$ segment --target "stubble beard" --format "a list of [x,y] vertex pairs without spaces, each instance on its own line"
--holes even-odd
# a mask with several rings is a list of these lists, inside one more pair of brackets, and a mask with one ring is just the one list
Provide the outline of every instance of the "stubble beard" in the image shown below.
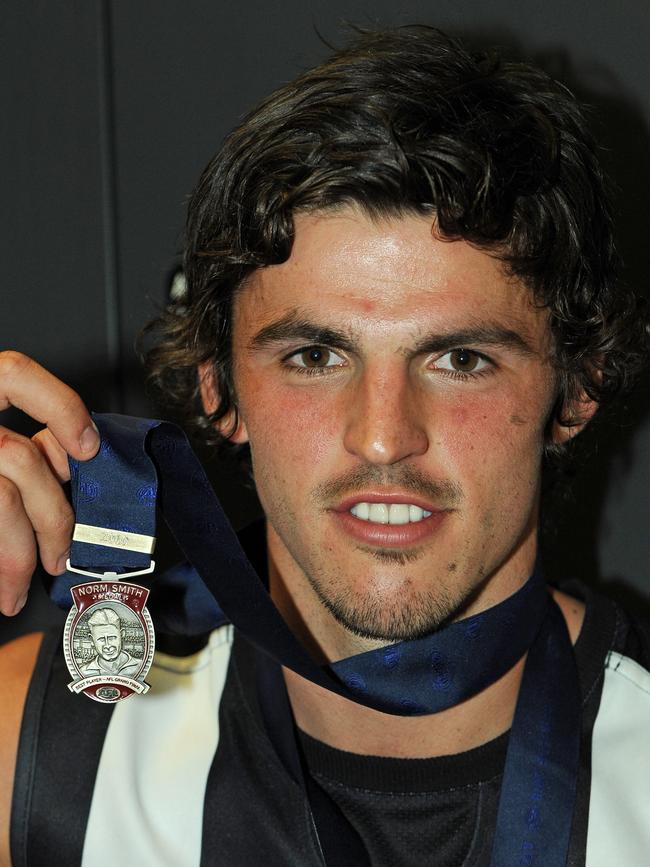
[[[408,581],[397,581],[402,588],[388,600],[383,594],[369,590],[362,594],[351,589],[344,576],[315,574],[312,569],[304,573],[310,585],[321,602],[338,624],[356,637],[386,643],[419,639],[439,629],[462,613],[476,590],[474,586],[459,587],[456,583],[453,587],[445,586],[432,578],[431,589],[417,591],[408,586]],[[412,563],[420,557],[420,552],[374,549],[368,551],[374,559],[385,564],[398,562],[402,564]]]

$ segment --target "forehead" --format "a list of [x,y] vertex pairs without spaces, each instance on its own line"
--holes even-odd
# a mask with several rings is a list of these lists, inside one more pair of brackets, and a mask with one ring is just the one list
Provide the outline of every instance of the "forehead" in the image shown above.
[[507,274],[502,263],[492,255],[465,242],[443,240],[436,234],[431,217],[410,215],[375,220],[354,208],[333,212],[302,213],[295,216],[295,239],[290,258],[280,265],[267,266],[253,273],[240,293],[235,304],[235,325],[251,326],[299,310],[307,314],[345,319],[349,326],[366,331],[376,325],[384,328],[407,323],[412,330],[463,325],[483,315],[524,332],[546,332],[546,316],[533,301],[530,290]]

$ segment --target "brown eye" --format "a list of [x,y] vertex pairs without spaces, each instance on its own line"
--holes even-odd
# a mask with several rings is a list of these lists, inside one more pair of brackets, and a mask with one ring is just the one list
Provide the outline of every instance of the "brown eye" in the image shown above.
[[326,349],[318,347],[313,347],[300,353],[300,360],[303,367],[314,368],[326,367],[330,361],[332,353]]
[[284,362],[286,366],[303,373],[312,373],[316,374],[327,373],[333,373],[337,369],[345,366],[345,359],[333,351],[325,347],[317,346],[313,346],[298,350],[286,358]]
[[433,369],[441,372],[449,376],[470,379],[489,372],[493,366],[490,360],[486,358],[476,351],[464,348],[457,348],[446,352],[437,358],[433,364]]
[[472,372],[477,368],[481,359],[475,352],[463,348],[454,350],[449,353],[449,358],[451,366],[454,370],[464,372]]

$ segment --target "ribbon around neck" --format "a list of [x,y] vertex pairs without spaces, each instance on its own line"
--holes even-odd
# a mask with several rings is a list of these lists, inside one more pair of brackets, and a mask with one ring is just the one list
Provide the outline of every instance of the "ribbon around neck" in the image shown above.
[[[282,664],[315,683],[356,702],[387,713],[408,716],[435,713],[471,697],[494,682],[528,651],[508,748],[491,862],[492,867],[566,867],[575,797],[580,746],[580,695],[576,665],[564,618],[546,591],[538,568],[518,592],[494,607],[416,640],[400,642],[324,666],[316,665],[285,623],[246,556],[200,464],[180,429],[171,423],[113,415],[94,415],[103,442],[96,457],[82,464],[71,460],[71,488],[77,523],[155,536],[155,505],[157,501],[173,535],[209,591],[198,595],[204,602],[212,597],[233,625],[264,654],[274,669]],[[147,567],[148,555],[76,541],[71,548],[71,564],[92,571],[122,573]],[[71,605],[66,591],[79,579],[67,572],[54,581],[50,594],[63,608]]]

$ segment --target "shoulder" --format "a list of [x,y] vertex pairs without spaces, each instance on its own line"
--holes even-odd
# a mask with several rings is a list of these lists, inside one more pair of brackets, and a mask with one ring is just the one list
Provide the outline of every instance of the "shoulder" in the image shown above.
[[0,716],[0,867],[9,866],[9,824],[16,756],[24,706],[29,685],[43,637],[43,633],[33,633],[18,638],[0,647],[0,680],[3,712]]
[[631,590],[622,591],[620,587],[594,587],[577,580],[571,580],[553,588],[553,596],[560,606],[575,644],[575,634],[578,630],[577,650],[586,644],[591,655],[597,648],[602,673],[609,651],[614,651],[637,662],[642,667],[650,671],[650,600]]

